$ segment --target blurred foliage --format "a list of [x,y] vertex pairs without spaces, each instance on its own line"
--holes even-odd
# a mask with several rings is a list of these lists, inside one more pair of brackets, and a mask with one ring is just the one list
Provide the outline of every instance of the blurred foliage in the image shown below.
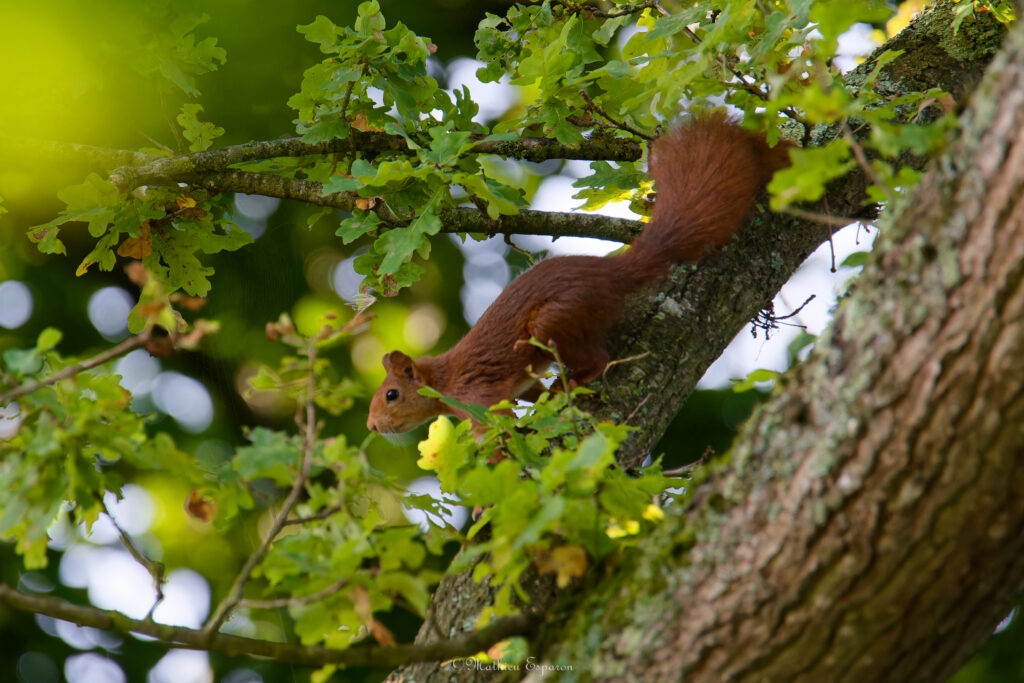
[[[61,547],[81,542],[101,511],[102,494],[130,481],[146,487],[161,512],[142,540],[169,570],[189,566],[210,581],[215,605],[224,597],[301,468],[298,455],[309,456],[309,475],[294,513],[323,523],[295,525],[279,538],[254,574],[249,600],[300,599],[286,606],[247,609],[253,636],[343,646],[358,638],[411,640],[424,615],[430,590],[451,563],[460,531],[435,523],[425,534],[404,519],[401,506],[428,510],[436,522],[453,501],[406,493],[404,484],[422,474],[412,449],[365,438],[365,397],[384,374],[378,359],[388,348],[447,349],[464,333],[459,251],[452,240],[437,237],[442,210],[471,201],[493,219],[518,211],[559,163],[515,164],[465,152],[476,142],[547,136],[574,145],[588,132],[609,142],[652,133],[677,114],[677,103],[726,101],[745,111],[746,125],[774,130],[779,120],[868,122],[874,133],[860,144],[846,138],[823,150],[799,150],[792,170],[775,178],[773,205],[817,199],[828,181],[852,166],[857,143],[888,157],[934,150],[950,127],[937,91],[883,101],[871,88],[879,70],[852,92],[831,62],[838,36],[858,21],[883,26],[893,11],[875,2],[664,3],[679,13],[661,18],[650,8],[589,11],[576,4],[435,0],[332,3],[315,0],[264,4],[114,0],[101,4],[48,0],[7,9],[0,31],[0,57],[7,68],[0,100],[0,132],[17,136],[145,153],[149,159],[298,134],[308,141],[347,139],[352,130],[387,132],[407,139],[411,153],[387,156],[323,155],[259,161],[238,169],[324,182],[325,192],[350,192],[357,203],[348,214],[282,201],[264,218],[249,216],[235,197],[175,183],[123,192],[88,159],[103,149],[56,157],[43,145],[16,148],[0,168],[0,279],[25,282],[33,295],[32,317],[14,330],[0,329],[1,392],[83,362],[124,338],[105,339],[86,315],[91,295],[109,285],[138,295],[129,323],[164,369],[199,378],[213,399],[214,421],[201,433],[190,432],[142,396],[132,397],[106,363],[18,398],[20,423],[14,436],[0,442],[0,535],[0,580],[86,604],[90,596],[60,579]],[[472,547],[502,589],[492,614],[512,612],[517,577],[530,561],[565,584],[657,523],[669,501],[658,464],[637,477],[609,466],[626,429],[592,422],[564,393],[543,400],[517,422],[507,414],[478,412],[485,433],[439,419],[421,444],[420,466],[438,473],[443,491],[486,510],[465,537],[489,523],[492,534]],[[657,446],[668,469],[723,451],[760,393],[697,392]],[[31,616],[2,610],[2,676],[43,682],[76,649],[31,624]],[[637,163],[594,160],[575,197],[591,209],[621,199],[643,208],[650,185]],[[510,80],[517,96],[498,121],[480,121],[468,90],[449,90],[444,65],[461,55],[481,59],[481,81]],[[375,303],[376,319],[352,337],[354,314],[330,279],[345,263],[364,276],[363,293],[398,297]],[[167,648],[121,637],[96,648],[117,660],[129,680],[142,680]],[[210,661],[218,679],[243,665],[270,681],[309,675],[295,666],[213,654]],[[914,181],[879,159],[875,163],[879,200]],[[1020,663],[996,653],[973,662],[967,671],[1019,670]],[[47,531],[56,520],[69,525],[71,541],[47,547]],[[316,404],[318,438],[309,440],[301,409]],[[381,673],[349,668],[345,680],[377,680]],[[302,601],[339,583],[324,599]],[[979,6],[963,3],[960,22]],[[491,462],[500,446],[512,458]],[[128,161],[99,163],[108,172]],[[992,643],[1018,632],[1016,623]]]

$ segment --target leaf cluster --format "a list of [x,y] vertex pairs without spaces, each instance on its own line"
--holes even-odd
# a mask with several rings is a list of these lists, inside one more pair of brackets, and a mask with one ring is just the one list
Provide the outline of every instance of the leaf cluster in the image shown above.
[[[13,433],[0,442],[0,539],[13,540],[28,569],[47,565],[48,529],[65,510],[75,522],[91,526],[102,510],[102,499],[107,491],[118,493],[137,470],[160,470],[174,472],[188,480],[198,478],[189,457],[178,449],[166,433],[148,434],[144,417],[130,410],[131,395],[120,383],[120,377],[101,366],[45,385],[7,406],[1,419]],[[0,372],[0,387],[37,381],[76,363],[81,359],[62,356],[56,349],[63,335],[53,327],[44,329],[33,348],[4,350]]]
[[489,410],[448,399],[442,400],[470,413],[479,422],[464,421],[455,426],[444,416],[431,425],[430,438],[420,444],[421,466],[436,472],[443,491],[480,514],[465,535],[472,542],[458,557],[453,570],[473,569],[476,580],[488,578],[492,586],[499,586],[494,609],[500,615],[513,609],[512,596],[530,602],[517,583],[525,570],[535,561],[543,571],[555,572],[560,586],[585,574],[590,564],[635,541],[643,526],[662,519],[661,507],[673,497],[665,492],[679,481],[661,476],[657,462],[641,472],[627,472],[616,464],[615,451],[631,431],[629,427],[596,420],[573,404],[573,398],[588,392],[579,387],[570,393],[545,394],[525,412],[506,402]]

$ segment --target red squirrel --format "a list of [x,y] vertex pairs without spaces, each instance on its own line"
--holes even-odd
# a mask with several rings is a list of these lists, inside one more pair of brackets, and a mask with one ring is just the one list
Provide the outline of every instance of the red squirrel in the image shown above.
[[647,282],[666,276],[672,264],[697,261],[709,250],[725,244],[743,226],[758,192],[776,170],[788,165],[787,144],[770,147],[762,136],[742,129],[720,112],[690,116],[684,123],[652,143],[648,169],[658,192],[649,223],[625,252],[609,257],[574,255],[543,259],[508,285],[468,333],[452,349],[436,357],[423,356],[414,360],[398,350],[382,357],[388,375],[371,399],[367,428],[386,434],[409,431],[430,418],[447,413],[466,419],[466,414],[418,391],[424,385],[461,402],[490,406],[505,399],[534,398],[542,392],[533,373],[541,372],[554,360],[548,353],[530,343],[531,337],[556,350],[576,386],[585,384],[599,377],[609,360],[605,337],[624,309],[626,296]]

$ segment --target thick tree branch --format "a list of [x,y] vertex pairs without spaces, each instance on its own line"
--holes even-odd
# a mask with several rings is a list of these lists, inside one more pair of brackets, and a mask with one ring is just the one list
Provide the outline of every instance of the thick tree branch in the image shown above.
[[118,612],[76,605],[56,597],[33,595],[18,591],[0,582],[0,602],[12,608],[44,615],[85,626],[126,634],[138,633],[155,638],[171,646],[208,650],[233,655],[254,655],[307,666],[331,664],[387,668],[418,661],[440,661],[473,655],[500,641],[516,635],[530,635],[540,622],[536,617],[520,615],[500,619],[485,628],[467,635],[428,645],[401,645],[390,647],[357,646],[344,650],[331,649],[317,646],[306,647],[287,643],[278,643],[216,633],[211,638],[205,631],[132,619]]
[[114,149],[83,144],[70,143],[0,134],[0,155],[8,159],[31,159],[64,163],[71,162],[92,168],[107,169],[123,166],[142,166],[161,158],[157,155],[129,150]]
[[[278,158],[360,152],[365,158],[384,154],[409,154],[413,152],[409,142],[429,146],[426,140],[415,134],[408,139],[396,135],[351,131],[351,138],[337,139],[316,143],[307,143],[298,138],[253,142],[166,158],[150,157],[141,165],[124,165],[111,173],[110,180],[121,191],[129,191],[141,185],[191,182],[207,174],[229,170],[232,165]],[[513,141],[488,141],[480,134],[473,137],[479,141],[469,153],[490,154],[537,162],[552,159],[565,159],[635,161],[641,158],[644,149],[637,142],[612,138],[585,140],[577,144],[565,145],[549,138],[523,138]]]
[[[440,211],[443,232],[542,235],[557,237],[580,236],[629,243],[642,229],[642,222],[590,213],[577,213],[524,210],[513,216],[502,216],[495,222],[476,208],[458,207]],[[239,171],[227,171],[208,175],[194,183],[214,193],[239,192],[302,201],[313,205],[331,207],[349,211],[355,208],[356,197],[347,193],[322,194],[322,183],[271,175]]]
[[[410,154],[414,151],[403,136],[353,130],[350,137],[308,144],[297,137],[266,141],[257,141],[169,157],[135,151],[0,135],[0,151],[6,156],[49,160],[63,162],[69,160],[99,169],[114,169],[109,179],[120,190],[126,192],[144,184],[170,184],[192,181],[212,173],[230,170],[231,165],[289,157],[359,153],[368,159],[383,154]],[[469,153],[490,154],[536,162],[558,159],[637,161],[643,156],[643,146],[637,142],[620,138],[605,137],[585,140],[577,144],[566,145],[549,138],[523,138],[513,141],[485,141],[479,133],[474,139],[480,140]],[[425,138],[413,134],[408,137],[416,144],[429,145]]]

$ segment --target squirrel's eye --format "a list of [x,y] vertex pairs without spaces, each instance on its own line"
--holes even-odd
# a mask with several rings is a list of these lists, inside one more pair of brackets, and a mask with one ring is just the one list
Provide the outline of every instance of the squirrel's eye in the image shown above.
[[392,402],[398,399],[399,393],[396,389],[392,389],[387,391],[385,397],[388,402]]

